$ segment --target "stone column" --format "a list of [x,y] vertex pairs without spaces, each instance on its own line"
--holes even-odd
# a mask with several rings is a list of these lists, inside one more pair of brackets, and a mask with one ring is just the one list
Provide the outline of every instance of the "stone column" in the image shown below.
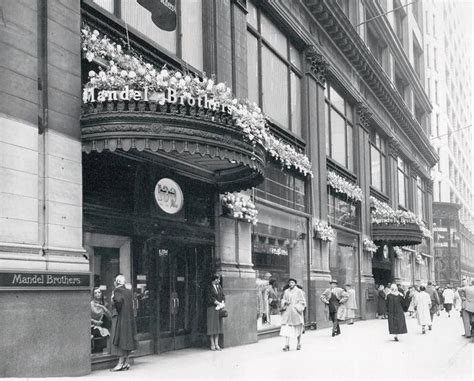
[[[251,231],[251,223],[220,215],[216,219],[216,271],[221,274],[224,292],[226,296],[226,304],[229,314],[224,323],[223,345],[227,347],[237,345],[252,343],[257,341],[257,321],[256,317],[257,311],[256,277],[252,262]],[[220,212],[221,208],[219,204],[216,209]]]
[[[325,100],[324,91],[326,84],[326,74],[329,64],[321,54],[311,45],[305,52],[305,66],[306,92],[309,106],[308,111],[307,125],[309,141],[308,148],[312,164],[313,178],[311,184],[311,204],[313,218],[327,221],[328,217],[327,194],[327,185],[325,119]],[[307,301],[311,304],[310,313],[308,317],[309,321],[317,321],[319,326],[330,326],[324,316],[324,307],[319,298],[321,294],[327,287],[331,277],[329,269],[329,244],[313,237],[313,229],[311,229],[310,256],[310,275],[309,284],[311,288],[311,300]]]

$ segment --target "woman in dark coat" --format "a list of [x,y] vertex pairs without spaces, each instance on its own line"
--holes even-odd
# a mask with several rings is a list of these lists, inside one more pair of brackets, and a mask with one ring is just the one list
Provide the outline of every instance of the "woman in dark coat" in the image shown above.
[[112,295],[113,310],[112,311],[112,331],[111,335],[112,345],[111,351],[112,355],[119,356],[119,363],[110,371],[116,371],[127,370],[130,368],[129,359],[129,353],[137,348],[137,344],[135,340],[136,328],[133,310],[133,295],[131,290],[125,287],[125,277],[122,275],[118,275],[115,280],[115,288]]
[[225,297],[220,282],[220,276],[216,274],[211,279],[211,283],[208,288],[207,293],[208,308],[207,309],[207,335],[210,336],[210,349],[220,351],[222,350],[219,345],[219,334],[223,334],[223,319],[220,315],[220,310],[225,307]]
[[386,296],[383,285],[380,285],[378,289],[377,300],[377,312],[378,318],[386,318],[387,311],[386,302]]
[[386,300],[387,304],[388,317],[389,333],[394,335],[394,341],[399,341],[397,335],[407,333],[407,329],[405,317],[403,309],[403,305],[404,301],[403,295],[399,292],[396,284],[392,284],[391,288]]

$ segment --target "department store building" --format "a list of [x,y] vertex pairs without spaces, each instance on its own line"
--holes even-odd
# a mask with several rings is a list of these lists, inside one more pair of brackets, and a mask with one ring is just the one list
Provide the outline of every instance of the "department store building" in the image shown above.
[[[0,198],[0,322],[5,329],[0,330],[0,377],[82,375],[115,362],[107,346],[98,348],[90,334],[90,303],[92,287],[101,287],[106,301],[110,300],[115,274],[123,273],[134,291],[139,347],[135,357],[206,345],[205,289],[212,274],[221,273],[228,312],[222,344],[226,347],[250,343],[279,332],[279,311],[269,299],[269,281],[278,297],[289,276],[297,279],[307,297],[307,328],[329,327],[319,297],[332,278],[355,287],[361,320],[375,318],[376,286],[394,281],[404,285],[425,283],[433,278],[432,199],[430,169],[438,159],[427,137],[431,106],[423,88],[422,29],[418,25],[422,12],[412,5],[368,23],[363,22],[398,5],[398,0],[378,1],[110,0],[72,2],[41,0],[34,2],[4,2],[1,40],[6,75],[2,76],[0,120]],[[237,118],[231,106],[253,101],[266,115],[266,133],[273,145],[253,138],[254,126],[242,128],[243,118],[258,118],[259,113]],[[216,102],[224,91],[219,81],[231,88],[230,103],[208,103],[211,99],[192,95],[177,97],[197,78],[212,84],[204,92]],[[159,95],[146,87],[146,74],[133,71],[138,61],[170,85]],[[230,199],[258,209],[257,221],[234,214],[225,204]],[[396,210],[413,217],[401,223]]]

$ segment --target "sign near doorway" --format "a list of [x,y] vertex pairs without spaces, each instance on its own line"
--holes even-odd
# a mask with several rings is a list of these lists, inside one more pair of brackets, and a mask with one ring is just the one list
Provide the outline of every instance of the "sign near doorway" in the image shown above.
[[159,180],[155,188],[155,198],[158,205],[165,213],[171,214],[175,214],[179,212],[182,208],[184,203],[184,198],[183,193],[179,185],[175,181],[168,178],[164,178]]

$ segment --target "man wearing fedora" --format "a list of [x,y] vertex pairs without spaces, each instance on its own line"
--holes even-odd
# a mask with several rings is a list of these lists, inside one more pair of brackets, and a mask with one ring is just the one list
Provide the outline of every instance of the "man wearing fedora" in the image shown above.
[[325,305],[325,311],[326,317],[329,317],[333,324],[332,336],[338,335],[341,333],[339,324],[338,313],[339,307],[343,304],[348,300],[348,296],[346,292],[341,288],[337,286],[338,284],[337,280],[330,280],[330,287],[323,292],[320,298]]

